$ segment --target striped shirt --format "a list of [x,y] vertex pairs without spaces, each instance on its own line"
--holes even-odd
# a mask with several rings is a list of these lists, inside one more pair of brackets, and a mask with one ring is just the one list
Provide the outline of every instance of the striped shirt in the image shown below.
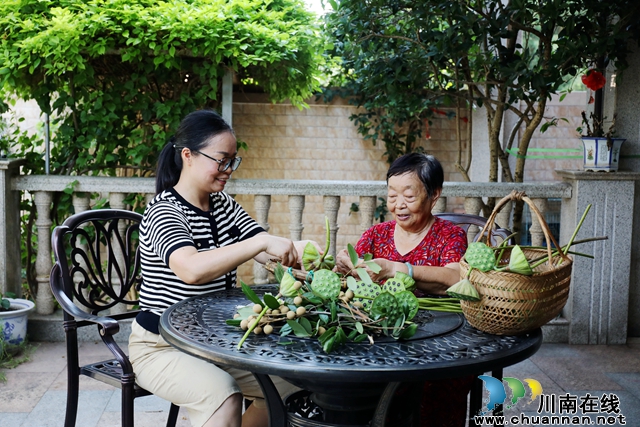
[[159,316],[171,305],[189,297],[233,287],[236,282],[236,269],[206,284],[188,284],[179,279],[169,267],[169,258],[174,251],[182,247],[191,246],[201,252],[233,244],[254,236],[264,230],[232,197],[223,192],[210,194],[210,211],[206,212],[190,204],[172,188],[155,196],[146,208],[140,227],[139,247],[141,260],[142,284],[140,294],[140,309]]

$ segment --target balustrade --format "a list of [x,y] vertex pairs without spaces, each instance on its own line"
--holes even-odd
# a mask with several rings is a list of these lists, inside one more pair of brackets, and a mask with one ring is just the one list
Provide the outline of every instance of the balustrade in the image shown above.
[[[36,262],[36,278],[38,285],[36,299],[37,313],[50,314],[55,310],[48,284],[48,279],[51,262],[50,234],[52,225],[50,214],[53,193],[73,187],[74,191],[73,204],[75,212],[79,212],[90,208],[90,194],[98,193],[107,195],[111,208],[127,209],[124,198],[131,193],[144,194],[147,202],[151,200],[155,191],[154,180],[150,178],[75,177],[63,176],[20,176],[15,173],[9,173],[11,166],[3,166],[0,161],[0,183],[5,182],[5,194],[1,195],[0,206],[6,223],[0,225],[3,236],[7,236],[4,243],[0,242],[0,265],[10,259],[17,263],[14,253],[9,257],[12,248],[16,249],[15,240],[20,238],[20,227],[15,218],[18,205],[10,199],[24,191],[34,194],[37,216],[38,248]],[[310,197],[321,196],[323,213],[329,220],[331,242],[330,253],[335,255],[337,238],[341,232],[341,221],[346,221],[348,208],[342,199],[346,197],[355,198],[359,203],[357,228],[361,234],[373,224],[378,198],[386,196],[386,185],[384,181],[326,181],[234,180],[228,183],[226,191],[233,195],[253,195],[253,215],[259,224],[268,231],[272,196],[287,196],[288,206],[287,220],[290,239],[300,240],[307,225],[303,223],[303,216]],[[572,208],[572,201],[575,197],[576,182],[534,183],[460,183],[446,182],[440,199],[433,208],[434,213],[450,212],[455,205],[457,211],[472,214],[481,214],[483,199],[488,197],[501,198],[513,190],[525,191],[542,213],[546,212],[549,198],[562,199],[563,225],[566,217],[565,205]],[[560,333],[546,335],[553,340],[566,341],[572,313],[564,313],[565,319],[556,324],[563,326]],[[537,221],[533,220],[529,229],[532,245],[543,245],[544,235]],[[496,223],[503,228],[513,228],[511,222],[511,206],[505,206],[497,216]],[[256,265],[253,270],[253,283],[260,284],[269,281],[267,271]],[[0,290],[16,289],[16,283],[9,284],[5,275],[0,277]],[[311,237],[321,242],[325,240],[324,235]],[[610,259],[615,259],[615,248],[611,247]],[[613,185],[615,181],[608,179],[608,183]],[[471,235],[479,230],[470,230]]]

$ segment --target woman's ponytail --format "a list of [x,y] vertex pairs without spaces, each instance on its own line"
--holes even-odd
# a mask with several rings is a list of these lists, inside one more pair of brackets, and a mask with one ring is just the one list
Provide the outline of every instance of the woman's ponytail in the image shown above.
[[156,195],[175,186],[179,180],[182,167],[182,159],[179,152],[175,146],[175,139],[173,136],[162,150],[159,156],[156,172]]

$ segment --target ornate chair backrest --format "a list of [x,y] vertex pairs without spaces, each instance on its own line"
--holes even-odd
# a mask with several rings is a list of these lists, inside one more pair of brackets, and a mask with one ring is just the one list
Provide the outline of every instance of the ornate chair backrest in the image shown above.
[[[469,214],[443,213],[433,215],[452,222],[460,227],[467,232],[470,241],[476,241],[481,237],[479,233],[486,223],[488,219],[481,216]],[[492,246],[498,244],[508,238],[512,244],[515,243],[513,237],[509,237],[512,233],[507,229],[498,227],[492,230],[491,239]]]
[[62,224],[54,229],[52,236],[52,246],[56,263],[52,272],[55,277],[51,283],[54,294],[61,292],[84,312],[95,314],[109,310],[113,313],[124,312],[138,304],[137,290],[141,281],[139,255],[137,249],[139,226],[142,216],[135,212],[113,209],[102,209],[81,212],[70,217]]

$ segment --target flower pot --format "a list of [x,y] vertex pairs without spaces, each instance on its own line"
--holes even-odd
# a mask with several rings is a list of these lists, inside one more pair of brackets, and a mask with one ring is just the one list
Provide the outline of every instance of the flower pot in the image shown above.
[[11,304],[9,311],[0,311],[0,329],[3,336],[3,340],[0,340],[12,344],[20,344],[26,339],[28,314],[36,307],[34,303],[25,299],[12,299],[8,298]]
[[581,137],[584,148],[584,165],[583,169],[587,171],[596,171],[613,172],[618,170],[620,149],[622,144],[626,139],[622,138],[611,138],[611,143],[609,147],[606,137]]

